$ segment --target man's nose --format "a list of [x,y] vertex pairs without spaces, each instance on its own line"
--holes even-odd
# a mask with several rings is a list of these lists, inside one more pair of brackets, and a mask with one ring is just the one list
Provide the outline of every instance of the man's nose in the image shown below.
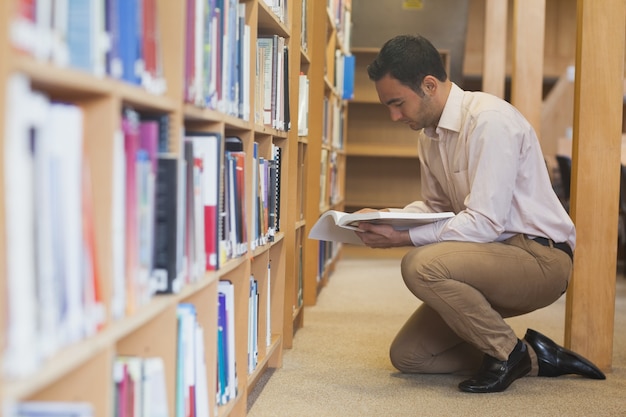
[[394,122],[398,121],[402,119],[402,114],[399,110],[392,108],[390,108],[390,117],[393,122]]

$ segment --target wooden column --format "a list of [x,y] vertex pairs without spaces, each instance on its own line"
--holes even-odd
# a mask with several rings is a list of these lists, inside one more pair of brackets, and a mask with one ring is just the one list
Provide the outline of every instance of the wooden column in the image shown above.
[[545,21],[545,0],[514,0],[513,58],[511,102],[529,121],[536,131],[540,132],[542,100],[544,45]]
[[507,42],[507,20],[508,0],[485,0],[485,22],[484,41],[482,90],[495,95],[501,98],[505,97],[506,58]]
[[[310,82],[309,95],[309,121],[307,154],[308,162],[305,216],[307,225],[306,230],[307,234],[320,215],[320,195],[321,157],[323,126],[325,83],[326,46],[328,26],[328,14],[325,2],[308,0],[312,3],[308,8],[311,14],[309,51],[311,62],[308,73]],[[306,238],[303,243],[305,254],[303,273],[303,301],[306,306],[316,305],[318,290],[318,282],[319,242]]]
[[567,296],[565,342],[567,346],[589,358],[604,370],[610,370],[612,362],[614,322],[618,211],[623,94],[625,21],[626,6],[624,0],[577,0],[577,33],[573,139],[573,159],[571,213],[577,228],[577,246],[575,252],[573,276]]

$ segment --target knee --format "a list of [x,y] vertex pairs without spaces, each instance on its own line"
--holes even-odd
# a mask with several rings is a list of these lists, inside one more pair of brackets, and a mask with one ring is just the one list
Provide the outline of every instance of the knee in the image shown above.
[[427,363],[426,358],[414,352],[409,352],[400,345],[396,343],[393,343],[390,348],[389,352],[391,364],[399,371],[403,373],[426,373]]
[[405,283],[411,280],[418,279],[420,275],[418,272],[422,267],[423,261],[420,255],[420,248],[414,249],[405,254],[401,261],[401,273]]
[[401,273],[404,281],[410,288],[416,284],[438,281],[446,276],[446,270],[445,266],[440,264],[440,260],[434,256],[433,251],[426,247],[411,250],[403,257],[401,263]]

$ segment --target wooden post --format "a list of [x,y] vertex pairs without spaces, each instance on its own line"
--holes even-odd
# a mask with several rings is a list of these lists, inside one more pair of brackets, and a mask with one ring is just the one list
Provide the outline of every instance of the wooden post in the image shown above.
[[507,20],[508,0],[486,0],[483,63],[483,73],[482,90],[495,95],[501,98],[505,97],[506,58],[507,42]]
[[544,48],[545,18],[545,0],[514,0],[513,37],[513,58],[511,103],[527,118],[538,134],[540,131],[542,100]]
[[605,370],[611,370],[614,324],[618,213],[623,93],[625,20],[626,6],[624,0],[577,0],[577,33],[573,139],[573,159],[571,213],[577,228],[577,243],[574,260],[574,273],[568,290],[566,308],[565,344],[588,358]]
[[[307,226],[306,234],[320,215],[320,194],[321,158],[323,127],[325,80],[324,82],[326,55],[327,27],[328,15],[326,5],[321,2],[311,2],[309,13],[311,13],[310,36],[311,43],[309,47],[311,62],[308,73],[310,82],[309,111],[309,123],[307,153],[308,163],[306,193],[306,205],[305,212]],[[304,305],[309,306],[316,304],[318,292],[318,280],[319,242],[314,240],[305,239],[303,243],[305,254],[303,274],[304,283],[303,298]]]

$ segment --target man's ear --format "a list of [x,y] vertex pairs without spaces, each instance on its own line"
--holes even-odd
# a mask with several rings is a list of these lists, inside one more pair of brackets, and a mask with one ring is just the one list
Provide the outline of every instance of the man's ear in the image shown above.
[[431,75],[427,75],[423,80],[422,84],[423,88],[423,90],[426,94],[433,95],[436,91],[438,85],[437,81],[435,77]]

